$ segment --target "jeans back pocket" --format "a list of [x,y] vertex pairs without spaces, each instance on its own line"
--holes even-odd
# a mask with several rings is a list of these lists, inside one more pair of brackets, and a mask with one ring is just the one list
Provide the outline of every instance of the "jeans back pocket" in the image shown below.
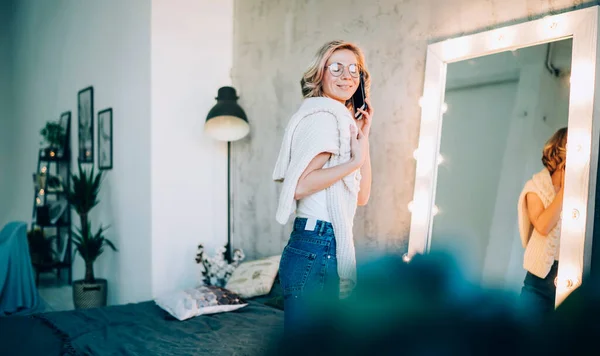
[[279,269],[279,276],[284,296],[300,294],[304,288],[309,276],[315,260],[317,256],[316,254],[298,249],[288,245],[284,248],[281,259]]

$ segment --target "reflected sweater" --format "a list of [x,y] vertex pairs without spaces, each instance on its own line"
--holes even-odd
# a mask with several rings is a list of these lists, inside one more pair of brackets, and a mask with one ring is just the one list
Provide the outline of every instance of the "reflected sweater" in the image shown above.
[[518,203],[518,209],[519,231],[523,247],[525,248],[523,267],[531,273],[540,278],[545,278],[549,272],[555,260],[558,260],[558,250],[561,226],[561,219],[546,237],[542,235],[533,227],[528,215],[526,199],[526,195],[531,192],[536,194],[541,200],[545,209],[551,204],[556,195],[550,174],[548,170],[545,168],[533,176],[525,185],[520,195]]
[[[314,157],[323,152],[328,152],[333,154],[322,168],[332,167],[349,161],[351,157],[350,134],[350,125],[357,126],[349,111],[342,103],[326,97],[314,97],[305,99],[297,112],[293,115],[285,131],[282,144],[273,174],[273,180],[283,183],[279,199],[276,220],[281,224],[285,224],[288,220],[290,215],[296,212],[297,203],[294,197],[298,181],[300,177]],[[336,242],[336,254],[339,277],[356,283],[356,265],[355,248],[353,238],[353,221],[357,206],[358,192],[360,188],[360,170],[356,170],[326,189],[327,209],[333,226]]]

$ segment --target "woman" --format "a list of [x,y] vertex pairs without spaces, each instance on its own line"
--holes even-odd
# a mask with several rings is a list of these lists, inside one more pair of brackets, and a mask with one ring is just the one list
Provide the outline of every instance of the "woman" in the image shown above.
[[561,215],[563,200],[566,157],[567,128],[561,128],[548,140],[543,150],[542,161],[544,168],[526,183],[519,199],[518,211],[519,215],[519,228],[522,242],[525,252],[523,265],[527,272],[521,292],[521,300],[526,311],[536,316],[542,316],[554,310],[556,287],[554,283],[557,276],[559,253],[559,243],[561,224]]
[[[370,133],[373,110],[369,100],[370,78],[362,51],[354,44],[342,41],[332,41],[323,45],[301,79],[303,102],[288,124],[273,175],[275,181],[283,182],[276,218],[279,223],[285,224],[293,212],[297,213],[290,239],[282,254],[279,269],[279,276],[284,293],[284,327],[288,329],[305,325],[310,320],[311,300],[318,299],[321,303],[347,297],[356,283],[356,261],[352,231],[353,221],[357,205],[365,205],[369,198],[371,186],[371,169],[368,138]],[[361,74],[364,80],[365,95],[368,106],[367,110],[355,109],[363,115],[359,121],[354,119],[355,110],[352,106],[352,97],[359,85]]]

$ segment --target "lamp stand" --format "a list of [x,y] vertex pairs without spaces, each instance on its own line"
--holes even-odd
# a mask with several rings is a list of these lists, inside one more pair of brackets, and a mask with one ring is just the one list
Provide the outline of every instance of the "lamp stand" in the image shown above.
[[226,249],[225,258],[228,263],[232,263],[231,239],[231,209],[230,204],[231,206],[230,182],[230,160],[231,142],[227,140],[227,243],[225,247]]

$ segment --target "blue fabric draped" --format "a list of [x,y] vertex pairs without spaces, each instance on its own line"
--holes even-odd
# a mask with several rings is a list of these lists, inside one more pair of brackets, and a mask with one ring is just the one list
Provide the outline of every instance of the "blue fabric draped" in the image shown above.
[[0,316],[19,314],[28,314],[33,312],[40,308],[40,299],[37,288],[35,284],[34,273],[31,262],[27,237],[27,223],[15,221],[7,224],[0,232]]

